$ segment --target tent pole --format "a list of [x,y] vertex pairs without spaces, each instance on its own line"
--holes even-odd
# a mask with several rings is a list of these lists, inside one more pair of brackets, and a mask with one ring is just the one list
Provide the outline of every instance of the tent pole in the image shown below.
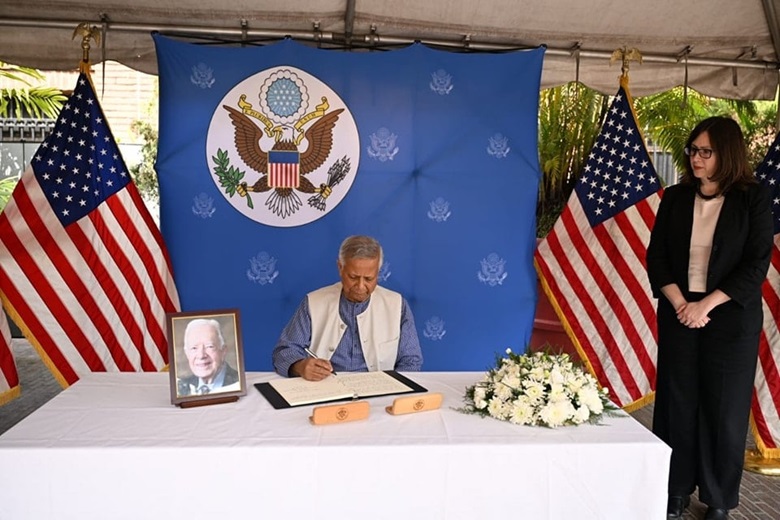
[[[250,29],[239,27],[220,27],[159,25],[120,23],[108,23],[108,29],[112,31],[149,33],[156,31],[167,36],[216,38],[223,37],[235,37],[237,45],[243,39],[279,39],[288,38],[337,45],[347,43],[346,35],[329,32]],[[461,35],[456,39],[426,39],[416,40],[406,37],[381,36],[376,34],[357,35],[352,34],[348,42],[357,47],[361,42],[367,47],[374,48],[384,46],[408,45],[418,41],[428,45],[454,49],[464,49],[464,39]],[[780,70],[780,62],[761,60],[748,61],[742,60],[688,57],[688,65],[728,67],[773,70]],[[60,29],[70,30],[85,20],[73,21],[64,21],[0,18],[0,26]],[[516,45],[480,42],[467,38],[467,46],[469,50],[490,51],[505,51],[529,48]],[[650,63],[679,63],[679,57],[674,55],[643,54],[643,61]],[[599,51],[579,49],[579,57],[610,60],[613,51]],[[546,54],[571,57],[572,53],[571,48],[547,48]]]

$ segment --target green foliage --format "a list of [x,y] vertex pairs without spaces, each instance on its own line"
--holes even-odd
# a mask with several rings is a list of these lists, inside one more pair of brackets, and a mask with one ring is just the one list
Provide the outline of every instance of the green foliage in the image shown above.
[[644,127],[645,139],[650,140],[662,149],[670,152],[677,170],[681,172],[687,159],[683,152],[684,144],[692,128],[702,119],[706,118],[711,110],[709,106],[710,100],[694,91],[690,90],[686,93],[683,88],[678,87],[669,91],[635,99],[634,104],[638,120]]
[[548,203],[545,206],[537,205],[536,226],[536,235],[539,239],[545,237],[552,229],[566,205],[566,200],[561,198],[556,204]]
[[48,87],[33,86],[34,82],[46,80],[42,74],[34,69],[16,66],[0,62],[0,77],[21,83],[20,87],[10,87],[0,88],[0,117],[6,117],[21,118],[27,116],[39,119],[46,117],[53,119],[57,117],[62,106],[67,99],[60,90]]
[[650,138],[657,145],[671,153],[676,167],[680,172],[688,159],[683,152],[684,145],[691,130],[701,120],[711,116],[726,116],[731,117],[740,123],[749,147],[751,163],[756,166],[766,153],[771,140],[762,145],[754,142],[756,138],[770,134],[773,138],[776,131],[774,124],[777,112],[777,103],[729,100],[710,98],[690,89],[686,92],[681,86],[668,91],[635,100],[635,108],[639,121],[645,127],[646,138]]
[[688,159],[682,151],[692,128],[701,120],[711,116],[727,116],[733,118],[741,126],[747,142],[750,163],[755,168],[764,157],[777,132],[777,101],[741,101],[711,98],[690,89],[686,92],[681,86],[668,91],[635,100],[637,116],[646,129],[647,135],[653,142],[671,153],[677,170],[683,170]]
[[755,102],[756,113],[754,117],[750,118],[746,121],[740,120],[748,145],[748,158],[753,168],[757,167],[766,155],[769,148],[773,142],[779,130],[777,126],[778,116],[778,102],[777,99],[773,102],[765,101],[759,101]]
[[[609,98],[578,84],[570,84],[541,91],[539,109],[539,156],[542,173],[537,210],[537,237],[545,237],[559,216],[566,203],[602,125],[609,102]],[[748,144],[749,158],[754,168],[762,160],[778,131],[776,126],[778,101],[738,101],[709,98],[693,90],[678,87],[666,92],[634,99],[634,107],[646,141],[651,141],[660,148],[671,153],[677,170],[681,172],[687,159],[683,152],[684,144],[692,128],[701,120],[709,116],[722,115],[730,116],[740,123]]]
[[539,157],[542,173],[537,208],[537,236],[541,237],[546,236],[560,213],[573,189],[576,178],[587,160],[587,156],[595,142],[608,106],[608,98],[595,91],[576,83],[566,85],[540,91],[539,112]]
[[[32,86],[37,82],[45,81],[43,74],[35,69],[11,65],[0,61],[0,78],[19,83],[19,87],[8,87],[0,88],[0,117],[6,118],[10,117],[17,118],[31,117],[37,119],[49,118],[53,119],[57,117],[66,99],[60,90],[48,87]],[[0,180],[0,211],[4,209],[19,179],[18,175]]]
[[0,180],[0,212],[4,209],[15,187],[19,180],[19,176],[10,176],[12,177],[7,177]]
[[232,197],[238,191],[241,196],[246,196],[247,200],[247,204],[249,208],[253,208],[253,203],[248,193],[245,189],[245,183],[241,183],[245,173],[237,168],[230,165],[230,160],[226,151],[218,148],[217,155],[211,157],[216,166],[214,172],[218,177],[221,185],[225,190],[226,194]]
[[132,130],[142,138],[143,144],[141,150],[142,158],[142,162],[129,168],[132,179],[142,196],[148,200],[159,201],[159,189],[157,175],[154,165],[157,153],[158,133],[156,129],[147,121],[135,120],[131,126]]

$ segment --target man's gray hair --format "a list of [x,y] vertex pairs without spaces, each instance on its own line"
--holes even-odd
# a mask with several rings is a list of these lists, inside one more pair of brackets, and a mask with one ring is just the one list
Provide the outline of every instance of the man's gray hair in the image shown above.
[[339,250],[339,263],[343,266],[347,260],[359,258],[365,258],[370,259],[379,258],[379,268],[381,268],[383,261],[383,251],[381,246],[377,240],[370,236],[358,235],[354,235],[346,238],[342,243]]
[[198,318],[190,321],[185,328],[184,337],[184,345],[186,349],[188,342],[188,336],[193,328],[204,325],[209,326],[215,331],[219,344],[220,349],[224,349],[225,343],[221,330],[221,326],[217,320],[213,319]]

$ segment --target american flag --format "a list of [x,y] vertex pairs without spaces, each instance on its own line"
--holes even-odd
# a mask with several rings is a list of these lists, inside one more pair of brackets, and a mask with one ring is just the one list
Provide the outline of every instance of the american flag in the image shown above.
[[156,371],[166,367],[168,354],[165,327],[165,313],[178,311],[179,303],[166,250],[160,233],[130,177],[98,102],[89,77],[82,73],[71,97],[61,112],[52,133],[40,146],[16,187],[7,206],[0,216],[0,288],[6,310],[40,354],[63,386],[71,385],[84,373],[92,371]]
[[298,188],[300,183],[299,172],[299,152],[295,151],[270,151],[268,158],[268,185],[272,188]]
[[4,311],[0,310],[0,405],[4,404],[19,396],[20,392],[18,373],[15,365],[11,348],[11,334],[7,318]]
[[759,357],[754,386],[754,397],[752,403],[752,419],[757,447],[763,456],[769,458],[780,458],[780,330],[778,326],[780,318],[780,133],[770,148],[765,158],[756,170],[756,175],[762,183],[768,186],[772,193],[772,207],[774,219],[775,245],[767,277],[762,287],[763,298],[764,324],[759,346]]
[[543,287],[582,358],[601,385],[608,388],[615,404],[630,409],[642,406],[655,387],[657,343],[656,339],[655,306],[646,273],[645,255],[660,198],[660,183],[646,149],[636,120],[626,82],[622,83],[611,104],[603,126],[567,205],[548,236],[540,242],[535,253],[535,263]]

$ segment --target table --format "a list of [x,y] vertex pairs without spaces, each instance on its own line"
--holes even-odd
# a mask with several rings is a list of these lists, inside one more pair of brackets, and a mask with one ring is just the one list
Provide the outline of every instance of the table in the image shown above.
[[371,410],[368,420],[317,427],[309,424],[313,405],[275,411],[252,384],[273,379],[274,373],[247,374],[248,394],[237,402],[185,409],[170,405],[169,376],[163,373],[90,374],[0,436],[0,520],[179,519],[225,518],[250,519],[311,519],[464,520],[509,518],[580,519],[665,519],[666,489],[671,449],[630,416],[606,418],[602,424],[552,429],[520,426],[458,412],[464,389],[482,377],[481,372],[406,373],[430,391],[444,393],[442,409],[395,417],[384,412],[394,397],[370,398]]

